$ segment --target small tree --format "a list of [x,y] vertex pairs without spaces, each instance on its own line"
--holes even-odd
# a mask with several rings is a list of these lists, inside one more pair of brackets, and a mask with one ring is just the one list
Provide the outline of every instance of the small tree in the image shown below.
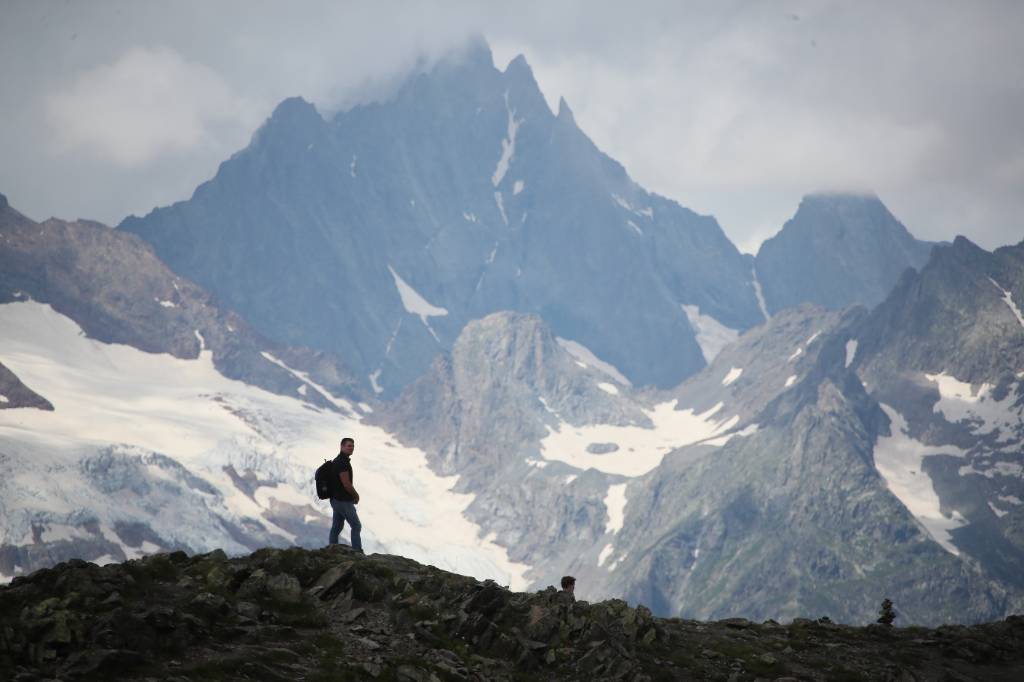
[[893,602],[888,598],[886,598],[882,601],[877,622],[886,626],[891,626],[896,617],[896,613],[893,608]]

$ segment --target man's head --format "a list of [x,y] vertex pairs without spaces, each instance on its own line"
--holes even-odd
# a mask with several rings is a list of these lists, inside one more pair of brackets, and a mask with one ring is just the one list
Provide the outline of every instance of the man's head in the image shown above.
[[574,590],[576,579],[571,576],[565,576],[561,578],[561,587],[563,591],[568,592],[573,592]]
[[354,440],[350,437],[346,437],[341,439],[340,446],[340,454],[343,454],[347,456],[351,456],[354,450]]

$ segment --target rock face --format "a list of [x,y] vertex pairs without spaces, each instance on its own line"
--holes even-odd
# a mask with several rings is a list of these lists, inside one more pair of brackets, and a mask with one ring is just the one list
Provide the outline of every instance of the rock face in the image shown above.
[[1024,588],[1024,577],[1017,568],[1024,563],[1024,356],[1024,243],[987,252],[961,237],[950,246],[938,247],[930,263],[919,273],[908,273],[884,303],[875,309],[856,333],[857,351],[851,362],[893,421],[890,447],[875,450],[880,470],[892,469],[896,461],[909,458],[918,476],[926,477],[931,489],[922,490],[894,474],[887,476],[890,489],[916,511],[915,515],[949,551],[970,556],[1018,591]]
[[763,243],[756,257],[756,271],[767,307],[771,313],[806,302],[836,310],[858,303],[872,308],[884,299],[907,268],[920,269],[927,261],[933,244],[916,240],[875,196],[824,194],[805,197],[793,218],[786,223],[780,232]]
[[338,353],[364,381],[391,396],[424,373],[438,353],[450,349],[465,323],[503,309],[541,315],[557,336],[580,342],[636,383],[670,387],[706,364],[683,304],[730,330],[744,330],[761,321],[748,263],[713,220],[639,188],[620,165],[600,152],[577,126],[566,103],[551,113],[523,57],[497,71],[487,46],[479,44],[410,79],[386,102],[357,107],[324,120],[311,104],[296,98],[283,102],[246,148],[221,165],[216,177],[199,187],[191,199],[121,223],[120,229],[142,236],[174,270],[208,288],[272,339]]
[[0,409],[10,409],[26,407],[52,411],[53,407],[50,402],[24,385],[18,377],[0,362]]
[[230,561],[221,551],[190,557],[181,551],[103,567],[76,560],[45,569],[0,588],[0,673],[11,679],[346,679],[451,680],[579,679],[616,680],[837,679],[1014,680],[1024,673],[1024,620],[1019,616],[975,627],[897,628],[876,625],[860,628],[798,618],[790,625],[734,619],[707,623],[653,617],[649,609],[614,600],[591,604],[551,589],[522,594],[390,555],[363,556],[338,547],[324,550],[264,550]]
[[[263,356],[267,351],[295,370],[306,372],[337,395],[362,396],[344,366],[329,354],[304,348],[285,348],[260,336],[238,314],[220,308],[209,293],[168,269],[141,238],[89,221],[67,222],[53,219],[37,224],[12,209],[5,200],[0,208],[0,304],[31,300],[46,303],[79,324],[87,335],[102,342],[125,344],[150,353],[166,353],[179,358],[196,358],[202,350],[212,351],[214,364],[222,374],[280,394],[293,395],[304,383],[300,378]],[[310,390],[303,394],[305,400],[322,408],[337,409],[321,392]]]
[[[441,471],[460,474],[459,488],[477,495],[466,513],[535,570],[530,577],[568,573],[581,577],[581,595],[619,595],[649,605],[656,614],[706,618],[792,618],[809,612],[855,623],[872,622],[880,595],[893,597],[913,623],[979,622],[1024,609],[1024,590],[1009,569],[1018,561],[1013,547],[1019,491],[1020,407],[1010,389],[996,395],[1009,408],[1003,428],[975,463],[974,483],[988,490],[959,503],[965,517],[975,508],[974,541],[960,528],[950,546],[922,511],[920,496],[907,495],[896,481],[929,475],[943,500],[956,500],[939,490],[938,456],[924,463],[891,459],[904,428],[885,397],[901,359],[886,360],[878,349],[929,348],[929,343],[880,339],[882,321],[909,318],[898,302],[907,286],[872,314],[859,307],[835,313],[808,305],[782,312],[724,349],[704,371],[669,392],[636,391],[571,355],[535,317],[499,313],[467,326],[451,353],[377,417],[405,441],[421,445]],[[1021,328],[1002,292],[974,268],[970,270],[992,290],[970,315],[992,315],[990,323],[974,317],[972,324],[1004,324],[1007,338],[994,343],[1011,346]],[[926,282],[946,269],[942,248],[919,277]],[[1019,361],[1003,352],[989,390]],[[947,312],[936,329],[912,320],[913,333],[940,334]],[[1017,280],[993,270],[993,279],[1016,291]],[[940,339],[933,346],[961,358],[957,347]],[[1014,263],[1011,252],[1002,251],[997,262]],[[1003,520],[1000,533],[991,533],[992,520]],[[960,284],[968,274],[949,275]],[[893,321],[892,335],[904,327]]]

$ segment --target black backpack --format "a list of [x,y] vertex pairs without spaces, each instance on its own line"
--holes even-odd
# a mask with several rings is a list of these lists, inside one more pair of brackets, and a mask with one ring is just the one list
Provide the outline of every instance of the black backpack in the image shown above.
[[326,499],[331,498],[337,487],[338,480],[335,474],[332,460],[326,460],[323,464],[318,467],[315,473],[315,479],[316,491],[319,499]]

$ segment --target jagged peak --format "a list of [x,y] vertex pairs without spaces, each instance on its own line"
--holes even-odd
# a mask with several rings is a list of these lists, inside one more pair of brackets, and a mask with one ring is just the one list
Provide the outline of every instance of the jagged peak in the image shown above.
[[509,62],[504,72],[507,75],[528,74],[532,77],[532,70],[527,61],[524,55],[520,53]]
[[868,192],[823,191],[810,193],[801,198],[800,207],[843,205],[878,205],[885,206],[875,192]]
[[298,121],[307,120],[313,117],[322,122],[322,118],[314,105],[300,96],[293,96],[282,100],[275,108],[270,118],[271,121]]
[[0,210],[6,210],[9,206],[8,200],[6,196],[2,193],[0,193]]
[[576,123],[574,115],[563,95],[563,97],[559,97],[559,102],[557,116],[558,120],[562,121],[576,127]]

